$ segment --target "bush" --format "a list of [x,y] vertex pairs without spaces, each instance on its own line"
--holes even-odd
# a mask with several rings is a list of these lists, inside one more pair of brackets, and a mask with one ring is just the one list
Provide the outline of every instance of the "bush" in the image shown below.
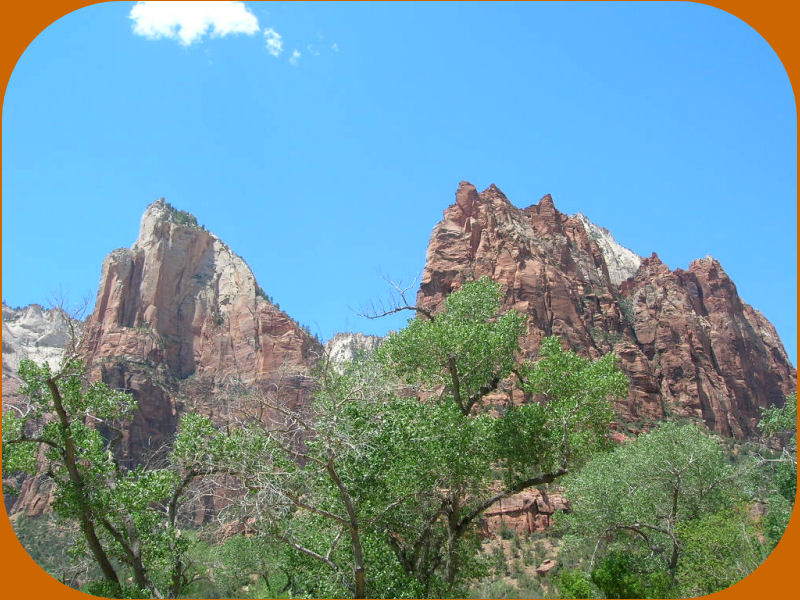
[[555,582],[559,593],[559,597],[564,598],[586,599],[598,597],[593,585],[589,580],[585,573],[577,569],[567,569],[560,572]]
[[501,538],[505,540],[509,540],[513,539],[517,537],[517,532],[506,524],[502,523],[499,529],[499,533]]

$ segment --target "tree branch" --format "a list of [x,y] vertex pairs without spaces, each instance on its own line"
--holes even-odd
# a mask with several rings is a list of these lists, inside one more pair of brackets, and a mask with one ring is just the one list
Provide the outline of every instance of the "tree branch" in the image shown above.
[[469,414],[473,405],[481,400],[486,395],[496,390],[501,380],[498,372],[495,374],[489,383],[485,384],[479,389],[477,393],[470,397],[465,407],[464,406],[465,414]]
[[476,518],[496,502],[515,493],[517,493],[534,486],[549,483],[562,476],[568,473],[568,469],[561,468],[554,472],[545,474],[522,481],[493,496],[482,502],[474,509],[459,521],[457,530],[460,536],[466,527]]
[[324,563],[337,572],[341,571],[338,565],[331,559],[303,546],[292,539],[277,533],[273,533],[274,537],[295,549]]
[[404,311],[413,311],[424,316],[428,319],[432,321],[434,320],[434,315],[429,311],[418,306],[412,305],[404,305],[377,313],[370,314],[366,313],[360,313],[361,316],[373,320],[381,318]]

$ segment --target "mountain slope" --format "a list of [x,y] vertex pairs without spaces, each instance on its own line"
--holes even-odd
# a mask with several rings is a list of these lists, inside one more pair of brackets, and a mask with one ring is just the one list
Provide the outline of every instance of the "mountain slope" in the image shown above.
[[136,462],[171,439],[179,415],[186,405],[213,416],[225,409],[214,401],[214,395],[227,386],[246,385],[266,392],[279,388],[284,403],[304,402],[310,395],[309,368],[323,351],[318,341],[265,298],[248,265],[217,237],[197,225],[194,217],[159,200],[148,207],[142,218],[139,237],[132,248],[115,250],[105,259],[95,309],[87,321],[81,351],[94,375],[112,386],[129,390],[139,402],[139,410],[125,443],[125,455]]
[[634,423],[659,419],[671,414],[700,418],[716,432],[741,437],[753,435],[761,407],[782,403],[785,396],[796,389],[796,370],[791,364],[773,327],[762,315],[739,299],[735,286],[717,261],[709,257],[693,262],[688,270],[670,271],[655,255],[642,259],[615,242],[610,234],[581,215],[569,216],[558,211],[549,195],[525,209],[516,208],[494,184],[480,194],[470,183],[460,183],[455,203],[444,211],[444,218],[433,230],[418,298],[419,305],[436,310],[445,296],[468,280],[487,276],[505,286],[505,305],[528,315],[529,334],[523,342],[525,354],[534,356],[543,336],[558,335],[574,349],[592,358],[614,350],[631,380],[629,398],[616,406],[621,419]]

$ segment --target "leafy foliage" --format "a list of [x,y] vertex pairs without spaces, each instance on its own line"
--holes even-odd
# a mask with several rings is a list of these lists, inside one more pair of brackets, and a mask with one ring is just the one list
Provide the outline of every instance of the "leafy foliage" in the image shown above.
[[[607,454],[595,456],[580,472],[564,480],[566,492],[572,503],[572,513],[559,519],[573,541],[582,540],[586,572],[606,597],[670,597],[709,594],[729,586],[751,573],[766,557],[769,547],[763,540],[773,541],[782,531],[792,505],[780,494],[769,498],[767,514],[759,521],[751,502],[761,502],[775,483],[763,466],[784,463],[754,458],[745,447],[740,448],[738,469],[718,439],[695,425],[663,423],[655,430]],[[781,413],[768,411],[769,420],[763,425],[764,431],[785,431]],[[753,488],[747,479],[755,474],[757,485]]]
[[695,426],[664,423],[655,430],[610,453],[597,456],[578,473],[565,481],[566,491],[572,502],[573,511],[565,521],[600,551],[605,548],[639,556],[641,566],[651,572],[666,569],[673,577],[677,570],[681,549],[678,529],[685,523],[730,507],[734,503],[737,491],[733,468],[728,462],[718,441]]
[[795,392],[787,398],[783,407],[772,407],[763,411],[762,417],[758,425],[759,429],[767,436],[782,436],[787,443],[785,445],[793,446],[796,451],[797,439],[797,393]]
[[462,289],[446,297],[444,311],[433,319],[418,317],[410,321],[407,327],[391,335],[378,351],[379,358],[393,373],[407,384],[418,386],[422,392],[444,386],[444,392],[464,414],[469,414],[471,409],[511,373],[519,347],[519,338],[524,332],[525,318],[516,312],[510,311],[500,315],[500,285],[485,278],[478,281],[465,284]]
[[590,579],[602,592],[606,598],[667,598],[672,597],[674,588],[672,581],[668,573],[664,570],[648,571],[646,563],[643,568],[638,562],[636,556],[619,551],[613,551],[605,555],[596,567],[591,571]]
[[[86,383],[83,366],[77,361],[67,361],[60,371],[53,373],[47,364],[39,365],[25,359],[20,365],[19,373],[24,383],[19,392],[30,402],[21,414],[5,413],[3,423],[3,471],[8,474],[19,472],[35,473],[40,447],[45,449],[46,475],[54,484],[53,510],[61,518],[78,524],[82,534],[72,551],[75,556],[90,554],[102,573],[103,580],[93,582],[90,587],[112,596],[152,594],[160,596],[159,588],[169,588],[174,595],[180,591],[181,557],[186,548],[178,538],[174,520],[166,518],[167,513],[157,507],[174,494],[178,480],[177,473],[167,469],[124,469],[115,458],[114,447],[120,440],[122,429],[132,416],[137,404],[130,395],[112,389],[101,382]],[[132,592],[118,573],[120,563],[132,571],[135,588]]]
[[681,524],[679,531],[682,549],[677,576],[682,594],[688,596],[697,596],[712,593],[730,586],[747,576],[766,558],[767,552],[758,538],[758,532],[754,518],[748,514],[745,506],[735,506],[733,508],[702,516],[690,522]]
[[525,319],[513,312],[500,314],[500,286],[485,280],[469,283],[448,297],[440,314],[419,313],[405,329],[389,336],[373,357],[364,357],[341,372],[327,366],[319,374],[317,392],[310,407],[293,410],[266,394],[247,398],[248,406],[261,402],[270,421],[248,421],[228,430],[216,429],[209,420],[194,415],[185,417],[175,445],[175,456],[186,469],[222,470],[237,478],[248,492],[237,508],[261,534],[286,545],[290,564],[307,575],[292,582],[292,593],[317,596],[432,597],[464,596],[471,580],[489,572],[480,550],[478,519],[495,501],[525,488],[553,481],[605,444],[605,435],[610,417],[609,398],[625,392],[626,382],[611,356],[595,363],[563,350],[558,340],[545,340],[539,361],[516,373],[528,390],[542,400],[517,409],[486,401],[514,371]]
[[593,598],[597,597],[596,589],[592,584],[589,578],[581,571],[577,569],[565,569],[560,572],[556,582],[560,597],[566,598],[585,599]]
[[773,547],[778,543],[787,527],[797,492],[797,394],[794,393],[786,399],[784,406],[765,409],[758,425],[770,445],[764,452],[767,456],[757,461],[754,471],[759,475],[761,485],[767,497],[767,512],[764,518],[765,534]]

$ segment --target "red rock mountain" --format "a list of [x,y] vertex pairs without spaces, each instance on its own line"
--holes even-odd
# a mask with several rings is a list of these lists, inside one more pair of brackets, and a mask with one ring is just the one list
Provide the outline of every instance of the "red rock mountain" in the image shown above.
[[592,358],[614,350],[631,381],[629,398],[616,406],[622,420],[635,423],[659,419],[671,414],[701,418],[713,431],[743,438],[754,434],[761,407],[782,403],[785,396],[796,390],[796,373],[773,326],[762,315],[739,298],[735,286],[717,261],[710,257],[694,261],[687,270],[671,270],[655,255],[642,259],[616,243],[607,231],[596,226],[581,215],[568,216],[557,211],[549,194],[530,207],[517,209],[495,185],[480,193],[470,183],[460,183],[455,203],[444,211],[444,218],[433,230],[417,302],[434,310],[448,294],[467,280],[487,276],[505,286],[505,305],[529,316],[529,334],[523,342],[525,354],[534,356],[543,336],[558,335],[575,350]]
[[85,326],[81,350],[94,376],[115,387],[131,391],[140,408],[124,442],[124,453],[135,462],[170,440],[185,403],[212,415],[224,409],[211,399],[222,387],[240,384],[266,389],[279,387],[283,401],[289,404],[305,401],[311,392],[307,371],[323,350],[317,340],[268,300],[246,263],[216,236],[197,225],[194,217],[160,200],[148,206],[142,218],[139,237],[132,248],[113,250],[105,260],[95,307]]
[[[613,350],[631,379],[630,396],[616,406],[621,419],[634,427],[670,414],[698,417],[719,433],[741,437],[753,435],[760,408],[777,402],[796,389],[796,374],[772,325],[757,311],[741,301],[735,287],[716,260],[709,258],[694,261],[688,270],[670,271],[655,255],[643,259],[617,244],[608,233],[580,215],[568,216],[557,211],[550,196],[525,209],[515,208],[495,185],[480,193],[471,184],[463,183],[432,234],[417,303],[433,309],[466,280],[488,276],[505,286],[505,305],[528,315],[529,334],[523,341],[525,355],[534,356],[544,335],[560,335],[572,348],[592,358]],[[85,324],[81,349],[92,376],[133,394],[140,408],[121,445],[125,459],[138,463],[170,442],[182,411],[195,410],[214,416],[228,410],[224,392],[239,385],[276,392],[287,405],[303,403],[311,396],[309,370],[323,351],[319,342],[267,299],[246,263],[218,238],[197,225],[195,218],[159,199],[145,210],[137,242],[129,249],[116,249],[105,259],[95,309]],[[33,339],[37,348],[53,336],[4,309],[4,384],[6,379],[7,341]],[[39,489],[36,478],[27,478],[12,511],[36,515],[47,507],[47,491]],[[543,522],[541,502],[523,498],[514,515]]]
[[[215,235],[198,226],[194,217],[160,200],[148,206],[141,220],[139,237],[131,248],[112,250],[103,263],[101,280],[93,313],[84,324],[80,352],[86,362],[90,377],[131,393],[139,405],[133,423],[125,433],[120,448],[123,459],[134,464],[153,457],[171,442],[181,413],[187,409],[214,416],[237,410],[227,403],[237,389],[257,389],[277,395],[289,407],[309,400],[312,386],[308,371],[324,350],[318,341],[267,299],[246,263]],[[24,479],[17,500],[6,499],[11,512],[35,515],[46,511],[50,503],[49,491],[38,477]],[[31,320],[10,319],[4,306],[4,327],[12,327],[4,339],[13,332],[44,329],[24,325]]]

